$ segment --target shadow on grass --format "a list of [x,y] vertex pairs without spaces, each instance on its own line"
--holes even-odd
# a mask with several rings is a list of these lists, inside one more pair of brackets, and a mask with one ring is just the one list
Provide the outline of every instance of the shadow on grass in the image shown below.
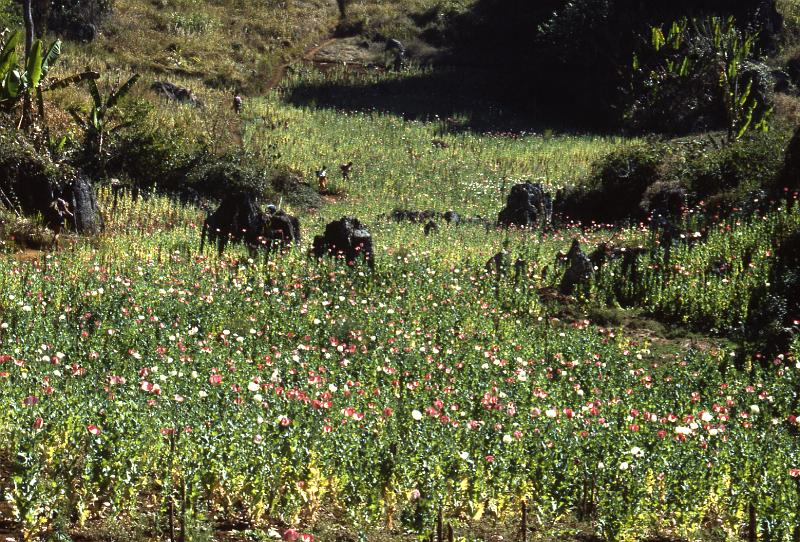
[[505,85],[495,70],[475,68],[443,67],[428,73],[399,77],[373,82],[355,72],[346,77],[328,78],[322,81],[302,82],[286,91],[285,100],[292,105],[365,112],[378,111],[397,115],[409,120],[442,121],[442,132],[468,131],[500,133],[539,132],[546,130],[565,132],[582,131],[563,116],[547,115],[532,102],[522,105],[508,105],[523,103],[510,87],[500,94],[497,90]]

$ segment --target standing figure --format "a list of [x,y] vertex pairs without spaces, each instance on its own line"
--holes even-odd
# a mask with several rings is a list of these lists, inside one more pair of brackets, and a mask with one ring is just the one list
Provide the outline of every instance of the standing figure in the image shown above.
[[327,170],[326,166],[322,166],[322,168],[316,171],[316,175],[318,180],[319,188],[319,192],[324,192],[328,190],[327,181]]
[[348,163],[340,165],[340,168],[343,180],[348,180],[352,171],[353,163],[352,161],[348,162]]
[[54,211],[55,219],[52,226],[54,233],[53,239],[51,247],[57,248],[58,238],[67,220],[67,217],[74,217],[73,213],[69,209],[69,204],[63,199],[57,196],[50,205]]
[[233,101],[233,107],[236,114],[240,114],[242,109],[242,97],[237,93],[235,93]]

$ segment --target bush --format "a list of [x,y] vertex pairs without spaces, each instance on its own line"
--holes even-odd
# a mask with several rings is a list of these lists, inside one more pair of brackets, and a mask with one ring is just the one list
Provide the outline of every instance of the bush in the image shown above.
[[113,0],[58,0],[44,1],[40,0],[37,5],[35,27],[45,29],[50,32],[59,34],[69,39],[87,41],[92,41],[96,35],[97,27],[113,7]]
[[800,231],[796,231],[788,235],[775,252],[775,263],[770,272],[768,285],[755,290],[751,296],[745,331],[745,337],[769,356],[787,352],[794,337],[798,335],[800,327],[796,322],[800,321],[800,298],[797,294],[800,290]]
[[777,188],[780,192],[784,188],[793,191],[800,189],[800,126],[795,131],[793,136],[786,147],[785,157],[779,180],[779,185]]
[[48,209],[53,200],[54,191],[64,186],[77,177],[76,171],[68,165],[54,162],[44,153],[40,153],[20,133],[13,130],[1,130],[0,135],[0,187],[2,191],[0,203],[6,206],[10,205],[26,214],[41,213]]
[[[630,89],[630,67],[634,51],[643,44],[642,36],[649,36],[649,27],[667,24],[682,17],[735,16],[741,27],[762,30],[777,15],[773,0],[758,2],[751,0],[539,0],[478,0],[469,17],[460,17],[452,35],[463,36],[466,43],[459,44],[471,60],[478,59],[497,70],[496,87],[498,92],[517,99],[519,103],[540,111],[540,115],[554,112],[557,119],[567,118],[584,126],[616,127],[621,121],[627,101],[620,88]],[[768,31],[760,34],[765,44],[772,38]]]
[[608,223],[643,218],[645,214],[641,204],[648,188],[658,180],[665,147],[659,143],[645,143],[613,152],[595,165],[591,177],[583,187],[564,196],[556,204],[557,211],[570,219],[585,222],[593,221],[603,223]]
[[639,51],[634,59],[632,98],[625,115],[628,125],[638,131],[680,134],[727,128],[729,140],[739,139],[746,131],[763,127],[772,110],[774,79],[768,66],[754,60],[756,36],[737,28],[732,17],[727,19],[714,17],[700,20],[683,19],[672,23],[667,30],[653,26],[650,46]]
[[175,190],[185,183],[185,177],[199,160],[197,151],[187,147],[180,133],[174,133],[160,129],[145,129],[121,132],[111,148],[106,170],[109,176],[125,178],[138,188],[151,189],[157,183],[163,189],[170,191]]
[[771,191],[780,172],[783,161],[783,150],[787,136],[784,131],[777,130],[766,133],[753,133],[736,142],[728,145],[717,142],[711,137],[677,140],[671,144],[662,174],[664,180],[682,183],[691,193],[695,201],[705,200],[710,211],[725,214],[744,204],[750,194],[763,189]]
[[720,134],[640,144],[613,152],[594,165],[592,174],[584,184],[560,196],[555,203],[557,212],[569,219],[585,222],[615,222],[644,219],[653,206],[653,200],[671,193],[685,192],[688,206],[702,201],[707,211],[721,215],[729,214],[735,210],[754,211],[763,205],[766,193],[777,194],[776,184],[784,167],[783,151],[788,134],[780,129],[765,133],[753,133],[731,144],[726,144],[724,135]]

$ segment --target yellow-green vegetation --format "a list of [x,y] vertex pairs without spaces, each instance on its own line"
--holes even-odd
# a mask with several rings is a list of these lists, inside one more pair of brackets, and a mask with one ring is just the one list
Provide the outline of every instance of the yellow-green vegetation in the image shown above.
[[[449,133],[446,119],[431,122],[409,121],[393,115],[291,107],[283,104],[277,95],[252,101],[246,111],[245,146],[256,151],[266,149],[278,155],[277,163],[302,172],[311,180],[313,171],[324,165],[329,167],[332,188],[346,195],[344,207],[365,212],[370,216],[390,211],[395,207],[449,209],[474,215],[493,213],[486,218],[494,219],[510,187],[521,180],[542,181],[554,190],[578,182],[587,176],[593,163],[614,149],[630,144],[629,140],[613,137],[529,134],[517,135],[483,135],[470,132]],[[338,165],[354,161],[354,174],[348,182],[339,178]]]
[[256,93],[264,91],[281,64],[300,55],[311,43],[328,35],[336,21],[334,5],[324,0],[294,0],[283,2],[268,0],[251,1],[225,0],[210,2],[195,0],[136,1],[116,3],[114,9],[97,40],[91,44],[71,46],[67,66],[82,67],[87,65],[107,71],[136,71],[150,78],[162,77],[184,83],[199,91],[203,87]]

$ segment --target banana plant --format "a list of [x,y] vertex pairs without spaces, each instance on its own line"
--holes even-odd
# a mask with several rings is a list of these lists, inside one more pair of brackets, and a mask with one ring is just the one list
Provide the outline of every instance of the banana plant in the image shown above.
[[117,105],[130,91],[139,78],[139,74],[135,74],[118,88],[110,93],[105,100],[100,93],[95,78],[88,79],[89,91],[92,97],[92,106],[88,114],[81,116],[80,112],[75,109],[70,110],[70,114],[84,133],[84,147],[87,155],[98,158],[102,157],[106,137],[126,127],[130,123],[122,123],[111,126],[112,112]]
[[[0,52],[0,105],[7,107],[14,104],[26,95],[30,96],[36,91],[42,90],[40,86],[52,66],[57,60],[61,53],[61,42],[57,39],[45,52],[44,43],[40,40],[36,40],[33,44],[29,53],[24,59],[19,59],[16,48],[22,37],[21,32],[15,31],[10,36]],[[22,60],[21,64],[17,63]]]
[[60,40],[56,40],[46,49],[41,39],[33,42],[30,53],[21,59],[16,50],[24,35],[19,31],[13,31],[0,49],[0,108],[13,109],[21,99],[31,99],[35,94],[38,107],[38,112],[43,124],[46,124],[44,104],[42,93],[47,91],[65,87],[86,80],[99,78],[99,73],[90,70],[53,82],[46,82],[48,74],[61,55],[62,51],[62,44]]

